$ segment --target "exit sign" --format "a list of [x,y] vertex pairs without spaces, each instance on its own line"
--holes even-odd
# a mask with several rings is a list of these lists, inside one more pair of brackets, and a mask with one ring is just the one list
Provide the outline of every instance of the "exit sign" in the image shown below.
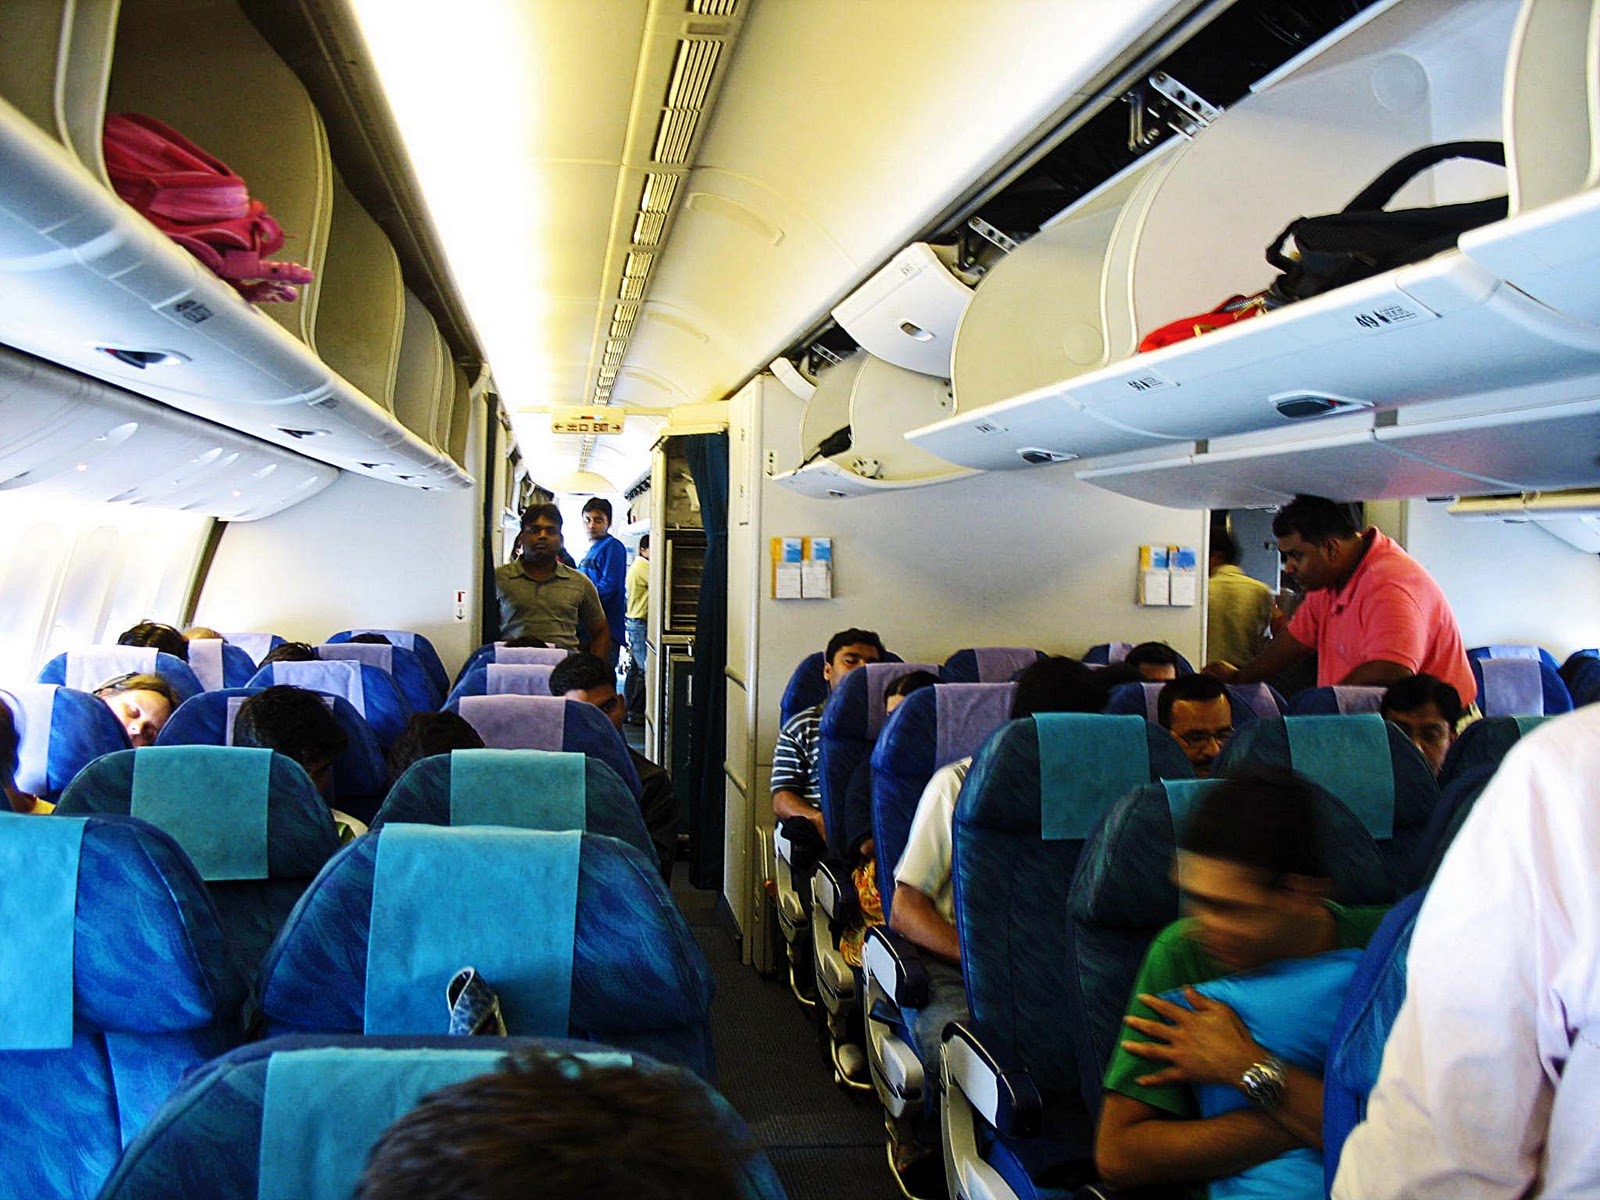
[[551,415],[551,433],[585,435],[620,434],[624,431],[624,416],[621,412],[614,413],[602,408],[592,409],[573,409],[559,410]]

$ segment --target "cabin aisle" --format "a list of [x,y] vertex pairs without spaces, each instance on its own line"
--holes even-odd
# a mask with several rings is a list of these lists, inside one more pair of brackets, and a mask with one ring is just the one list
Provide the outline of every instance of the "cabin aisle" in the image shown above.
[[[672,890],[708,960],[718,987],[712,1011],[719,1089],[742,1116],[773,1163],[790,1200],[894,1200],[901,1196],[886,1165],[883,1120],[874,1095],[862,1092],[859,1099],[836,1086],[816,1029],[782,982],[763,979],[739,961],[730,938],[715,921],[713,893],[696,891],[679,881]],[[688,874],[680,862],[677,876]]]

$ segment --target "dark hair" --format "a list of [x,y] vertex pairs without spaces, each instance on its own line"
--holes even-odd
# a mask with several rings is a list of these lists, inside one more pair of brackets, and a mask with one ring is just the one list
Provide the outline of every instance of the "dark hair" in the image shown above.
[[937,685],[940,681],[938,676],[932,672],[924,670],[915,670],[898,676],[887,685],[884,691],[885,701],[894,696],[908,696],[917,691],[927,687]]
[[273,648],[262,658],[259,666],[263,667],[277,662],[317,661],[318,655],[315,648],[307,643],[303,642],[287,641]]
[[598,497],[591,497],[583,506],[581,512],[585,514],[592,512],[599,512],[603,514],[609,523],[613,517],[613,506],[609,500]]
[[1360,525],[1351,506],[1321,497],[1301,494],[1294,497],[1293,501],[1279,510],[1272,523],[1272,531],[1275,537],[1281,538],[1293,534],[1310,543],[1317,544],[1332,538],[1344,539],[1356,536],[1360,531]]
[[532,635],[524,635],[503,640],[506,647],[549,648],[549,644],[544,640]]
[[[19,761],[20,736],[15,715],[7,701],[0,698],[0,785],[12,786]],[[0,811],[6,811],[8,807],[0,797]]]
[[571,1196],[594,1200],[736,1200],[743,1196],[744,1151],[718,1129],[725,1118],[697,1080],[681,1069],[593,1063],[535,1048],[508,1058],[498,1070],[434,1092],[385,1131],[371,1151],[353,1200],[518,1200],[531,1195]]
[[615,688],[616,679],[614,670],[605,660],[589,653],[572,653],[556,665],[550,674],[549,683],[551,695],[559,697],[572,690],[594,690],[608,685]]
[[386,763],[391,787],[408,768],[419,759],[460,749],[484,749],[483,739],[471,724],[454,711],[413,713],[389,750]]
[[276,685],[244,700],[239,709],[233,731],[234,745],[272,749],[289,757],[304,767],[334,759],[348,746],[348,735],[316,691],[286,685]]
[[1098,673],[1077,660],[1064,656],[1050,656],[1039,660],[1024,670],[1019,677],[1011,711],[1012,720],[1040,713],[1063,712],[1096,713],[1103,709],[1107,689],[1098,677]]
[[1236,539],[1227,529],[1217,528],[1211,532],[1209,555],[1222,560],[1226,564],[1236,564],[1239,560],[1239,550]]
[[368,631],[351,636],[346,640],[350,643],[357,644],[395,645],[393,641],[385,635],[375,632]]
[[128,673],[111,678],[94,689],[94,695],[103,699],[126,692],[140,690],[153,692],[165,699],[174,711],[179,707],[181,700],[175,688],[165,677],[154,673]]
[[640,537],[638,545],[638,550],[648,550],[650,546],[650,535],[647,532]]
[[1132,647],[1123,660],[1127,665],[1135,667],[1146,664],[1153,665],[1169,665],[1181,670],[1182,661],[1179,655],[1170,645],[1160,642],[1145,642]]
[[1431,703],[1453,727],[1461,720],[1464,710],[1457,688],[1429,674],[1416,674],[1397,681],[1388,688],[1380,702],[1380,714],[1387,719],[1391,712],[1409,712]]
[[563,521],[559,507],[552,503],[530,504],[522,513],[520,519],[520,528],[525,529],[538,518],[544,518],[555,524],[558,529],[562,528]]
[[840,649],[853,644],[866,644],[876,648],[880,656],[887,654],[885,648],[878,634],[873,631],[856,628],[849,628],[836,633],[830,638],[825,651],[825,662],[831,664],[834,657]]
[[171,654],[183,660],[188,661],[188,641],[180,630],[167,624],[146,620],[138,623],[120,634],[117,640],[118,645],[142,647],[154,647],[158,652]]
[[1308,780],[1288,768],[1252,763],[1226,775],[1215,789],[1207,789],[1179,838],[1179,849],[1265,872],[1274,883],[1289,875],[1328,878],[1317,828],[1317,791]]
[[1165,683],[1158,694],[1157,701],[1158,724],[1170,730],[1173,704],[1179,701],[1204,703],[1228,696],[1225,684],[1219,678],[1201,673],[1178,677]]

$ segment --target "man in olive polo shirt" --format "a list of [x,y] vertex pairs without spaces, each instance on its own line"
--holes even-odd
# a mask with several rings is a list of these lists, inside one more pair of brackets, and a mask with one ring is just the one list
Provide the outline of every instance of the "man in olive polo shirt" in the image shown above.
[[495,570],[495,586],[500,611],[501,639],[534,635],[551,646],[573,651],[579,650],[579,629],[587,631],[590,652],[604,659],[609,653],[612,642],[605,614],[593,583],[583,573],[559,562],[562,534],[562,517],[555,504],[532,505],[522,514],[518,557]]

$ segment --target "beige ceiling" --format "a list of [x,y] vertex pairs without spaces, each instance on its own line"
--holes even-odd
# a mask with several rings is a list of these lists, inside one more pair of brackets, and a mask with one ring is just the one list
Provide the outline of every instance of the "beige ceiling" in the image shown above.
[[[1058,117],[1096,72],[1178,4],[1168,0],[589,0],[581,2],[456,0],[446,10],[431,7],[428,112],[458,164],[468,154],[480,189],[475,220],[513,227],[496,243],[459,235],[475,219],[470,200],[442,201],[415,123],[391,86],[392,52],[362,18],[463,295],[536,478],[555,480],[581,463],[583,439],[548,435],[547,409],[592,402],[625,255],[677,40],[708,26],[704,11],[733,8],[732,41],[691,171],[679,183],[676,214],[611,391],[611,399],[637,412],[723,398],[811,326],[1001,157]],[[661,418],[630,414],[626,434],[598,439],[586,464],[623,488],[642,475]],[[392,0],[372,1],[385,26],[401,17]]]

